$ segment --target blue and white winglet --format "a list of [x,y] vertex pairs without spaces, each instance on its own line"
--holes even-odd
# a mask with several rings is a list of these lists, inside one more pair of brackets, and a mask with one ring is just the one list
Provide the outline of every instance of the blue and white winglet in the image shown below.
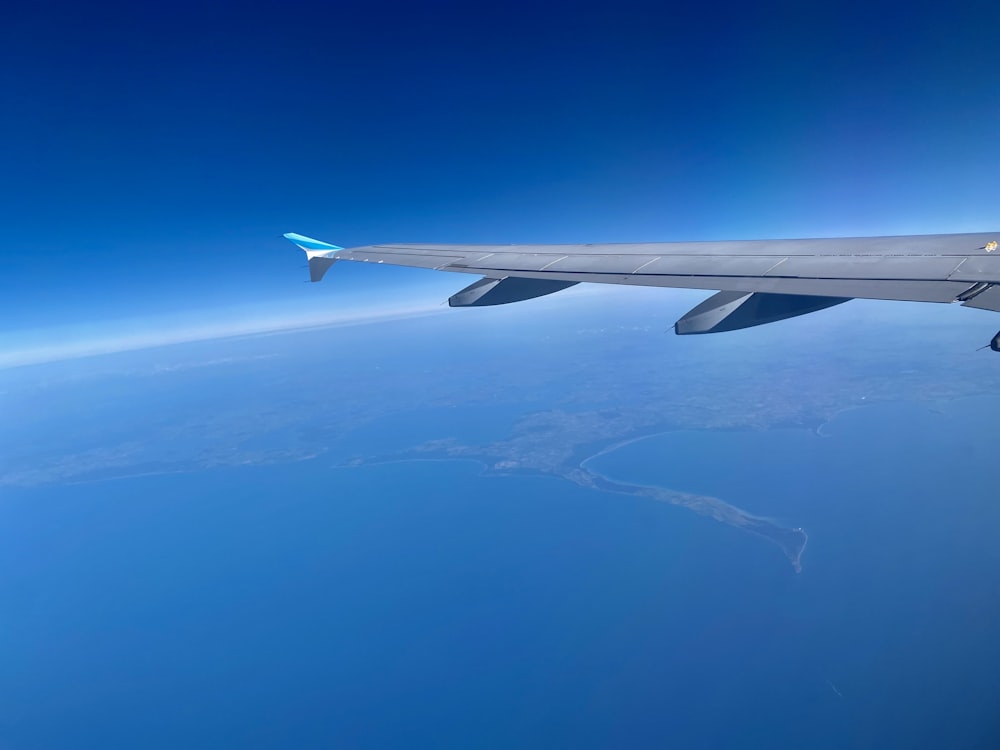
[[282,235],[300,248],[306,253],[310,272],[310,281],[315,282],[320,281],[328,270],[337,260],[336,253],[344,248],[294,233],[287,233]]

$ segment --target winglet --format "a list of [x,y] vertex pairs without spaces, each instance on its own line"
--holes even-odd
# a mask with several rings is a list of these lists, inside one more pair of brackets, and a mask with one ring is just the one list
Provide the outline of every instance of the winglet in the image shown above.
[[336,253],[343,248],[295,233],[287,233],[282,235],[304,251],[308,259],[310,272],[310,280],[314,282],[320,281],[326,272],[336,261]]
[[308,258],[311,259],[315,257],[331,257],[333,253],[343,248],[307,237],[296,233],[286,233],[283,236],[305,251]]

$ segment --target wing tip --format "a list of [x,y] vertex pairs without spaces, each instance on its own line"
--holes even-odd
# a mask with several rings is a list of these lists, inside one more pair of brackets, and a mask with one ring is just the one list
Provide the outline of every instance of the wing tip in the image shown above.
[[309,259],[320,257],[329,257],[334,253],[344,248],[311,238],[297,233],[290,232],[283,234],[283,238],[287,239],[304,251]]

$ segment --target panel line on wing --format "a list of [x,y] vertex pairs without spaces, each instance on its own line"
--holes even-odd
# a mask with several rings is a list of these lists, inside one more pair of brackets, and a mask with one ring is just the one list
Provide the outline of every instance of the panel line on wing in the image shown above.
[[629,275],[634,275],[639,273],[642,269],[651,264],[661,259],[661,256],[657,256],[643,263],[637,268],[631,271]]
[[764,272],[764,276],[768,276],[773,270],[783,263],[789,259],[787,257],[783,257],[782,259],[778,261],[766,271]]
[[544,271],[549,268],[553,264],[566,259],[571,256],[565,255],[557,258],[542,266],[539,270]]

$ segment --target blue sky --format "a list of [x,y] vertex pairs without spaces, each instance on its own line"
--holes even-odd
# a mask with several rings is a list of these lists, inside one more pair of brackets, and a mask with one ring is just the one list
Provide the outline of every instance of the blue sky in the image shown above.
[[0,148],[3,170],[0,347],[65,337],[68,323],[92,332],[138,320],[161,326],[173,316],[225,318],[225,310],[346,309],[418,296],[429,273],[383,269],[336,269],[332,284],[304,285],[300,254],[279,236],[293,230],[346,246],[383,241],[616,241],[986,230],[999,227],[996,183],[1000,157],[1000,10],[992,3],[909,4],[779,3],[766,5],[615,3],[406,4],[370,2],[317,3],[31,4],[7,10],[0,31]]

